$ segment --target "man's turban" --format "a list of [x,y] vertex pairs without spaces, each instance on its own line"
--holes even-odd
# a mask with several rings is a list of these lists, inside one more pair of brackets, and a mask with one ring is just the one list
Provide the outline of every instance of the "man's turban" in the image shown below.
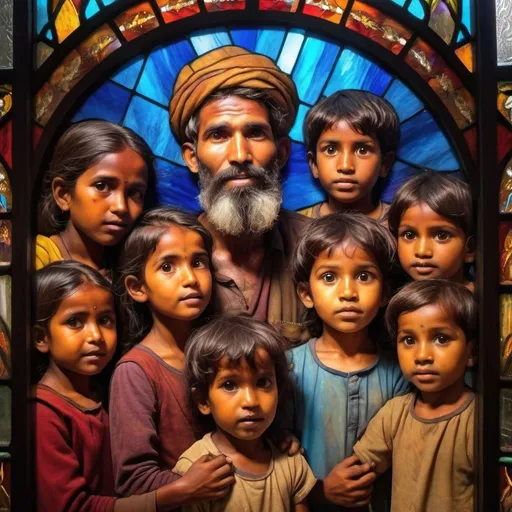
[[173,132],[180,142],[185,141],[185,129],[190,118],[207,97],[221,89],[243,87],[264,90],[269,94],[285,115],[284,128],[286,133],[290,130],[295,120],[298,102],[297,92],[293,80],[286,74],[279,70],[275,63],[268,57],[250,52],[242,48],[234,46],[225,46],[206,53],[183,67],[178,76],[174,86],[173,95],[170,105],[170,121]]

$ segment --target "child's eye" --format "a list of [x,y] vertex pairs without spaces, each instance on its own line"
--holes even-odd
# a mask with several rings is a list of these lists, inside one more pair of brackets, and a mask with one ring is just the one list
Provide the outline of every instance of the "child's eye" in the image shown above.
[[336,277],[333,273],[329,272],[327,272],[321,276],[323,281],[328,284],[331,284],[335,282],[336,281]]
[[365,156],[369,154],[371,149],[366,146],[361,146],[357,148],[356,153],[362,156]]
[[410,336],[405,336],[400,339],[400,342],[407,346],[411,346],[414,345],[414,338]]
[[365,271],[363,271],[357,276],[359,281],[363,282],[367,282],[371,281],[374,276],[371,272]]
[[69,327],[73,329],[80,328],[82,325],[82,323],[78,318],[74,317],[70,317],[68,320],[67,318],[66,325]]
[[271,388],[273,383],[271,379],[266,377],[262,377],[257,380],[257,387],[261,388],[262,389],[267,389]]
[[100,192],[107,192],[109,189],[109,187],[107,183],[105,182],[100,182],[102,181],[94,183],[94,187]]
[[134,189],[128,192],[129,197],[130,197],[140,201],[143,200],[144,196],[144,192],[138,189]]
[[166,262],[161,265],[161,270],[165,273],[169,273],[173,271],[174,269],[173,265],[170,263]]
[[193,261],[192,266],[194,268],[200,269],[203,268],[207,268],[208,266],[203,260],[199,259]]
[[447,344],[450,340],[448,336],[441,334],[440,334],[435,337],[434,342],[440,345],[442,345]]
[[234,382],[230,381],[227,381],[222,384],[222,389],[223,389],[228,392],[231,392],[235,390],[236,388],[236,386]]
[[99,323],[102,326],[109,327],[115,325],[115,320],[113,317],[106,315],[104,315],[104,316],[100,318]]
[[451,233],[450,233],[446,231],[441,231],[437,233],[436,232],[435,239],[438,241],[446,241],[453,237],[452,236]]
[[333,145],[329,145],[323,148],[323,152],[330,156],[335,155],[337,151],[336,152],[336,147]]
[[413,240],[415,237],[415,232],[414,232],[410,230],[405,230],[407,231],[403,231],[400,235],[403,239],[408,240]]

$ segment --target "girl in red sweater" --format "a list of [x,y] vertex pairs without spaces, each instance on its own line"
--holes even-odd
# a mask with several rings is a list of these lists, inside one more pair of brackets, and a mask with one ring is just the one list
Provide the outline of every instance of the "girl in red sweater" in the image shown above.
[[132,510],[143,511],[170,510],[182,504],[223,496],[233,480],[230,474],[230,461],[224,457],[204,458],[179,481],[142,495],[119,499],[115,498],[110,445],[108,416],[98,399],[92,378],[102,371],[114,355],[117,339],[115,303],[110,284],[94,269],[72,260],[50,264],[36,274],[36,303],[35,342],[36,349],[46,360],[46,370],[36,389],[35,400],[36,428],[36,470],[38,510],[56,512],[65,511],[115,511]]

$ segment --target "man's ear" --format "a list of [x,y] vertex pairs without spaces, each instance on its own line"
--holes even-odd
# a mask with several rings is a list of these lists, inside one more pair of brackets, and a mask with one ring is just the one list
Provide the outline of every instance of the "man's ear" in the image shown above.
[[71,198],[72,198],[71,193],[65,185],[65,181],[61,178],[57,177],[52,180],[52,191],[54,199],[58,207],[63,211],[69,211]]
[[291,153],[291,142],[289,136],[284,136],[277,139],[277,159],[280,166],[282,168],[285,166]]
[[198,173],[199,168],[198,163],[196,152],[196,145],[190,142],[185,142],[181,147],[182,158],[190,171],[194,173]]
[[306,308],[310,309],[314,307],[314,303],[311,295],[309,285],[306,283],[299,283],[297,286],[297,295],[298,293],[300,299]]
[[134,301],[141,303],[147,302],[148,298],[144,285],[136,276],[130,275],[125,278],[125,286],[128,293]]
[[474,236],[469,236],[466,241],[465,248],[464,263],[470,263],[474,262],[475,258],[476,246],[476,240]]
[[319,176],[317,164],[316,163],[314,154],[310,151],[307,154],[307,158],[309,166],[314,177],[318,179]]
[[382,158],[381,166],[380,168],[379,177],[383,178],[387,176],[390,171],[395,160],[395,156],[396,156],[394,152],[387,152]]
[[468,352],[468,358],[467,367],[470,368],[476,366],[477,358],[476,350],[476,346],[474,342],[470,341],[468,344],[467,348]]
[[49,353],[49,337],[47,334],[45,329],[39,326],[33,327],[33,338],[31,338],[35,340],[34,345],[37,350],[42,353]]
[[211,408],[207,399],[206,401],[196,388],[192,388],[192,398],[194,402],[198,408],[201,413],[202,414],[206,416],[211,414]]

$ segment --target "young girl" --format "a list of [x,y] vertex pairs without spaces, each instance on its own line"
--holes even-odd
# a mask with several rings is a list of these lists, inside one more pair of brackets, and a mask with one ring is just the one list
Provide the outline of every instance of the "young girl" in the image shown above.
[[[368,465],[356,466],[357,461],[353,456],[341,464],[337,463],[352,455],[352,448],[369,421],[389,399],[408,391],[408,383],[403,377],[397,362],[391,355],[377,348],[378,335],[374,321],[386,298],[386,278],[393,262],[394,244],[387,230],[376,221],[361,214],[346,214],[340,212],[314,220],[303,234],[294,254],[292,269],[299,296],[307,309],[309,331],[314,336],[308,343],[291,350],[295,383],[294,400],[294,424],[315,476],[324,480],[322,490],[319,484],[313,495],[319,501],[324,496],[340,505],[357,506],[369,503],[372,482],[375,476]],[[373,503],[379,511],[390,497],[378,493]],[[318,510],[330,510],[323,503]]]
[[105,255],[105,248],[115,246],[125,237],[143,210],[155,203],[156,180],[152,152],[143,139],[130,129],[109,122],[98,120],[89,120],[74,124],[64,133],[57,143],[49,169],[44,175],[40,208],[42,235],[38,235],[36,241],[36,270],[52,262],[64,259],[73,259],[87,264],[96,269],[102,269],[108,266]]
[[244,510],[282,512],[308,510],[306,499],[316,481],[304,457],[300,454],[290,457],[279,452],[265,433],[273,423],[278,405],[278,397],[286,387],[289,379],[284,340],[274,328],[263,322],[246,316],[218,318],[194,333],[191,337],[186,350],[186,372],[192,397],[201,414],[213,417],[216,429],[198,441],[180,457],[173,471],[183,475],[197,459],[207,454],[224,454],[232,459],[235,467],[235,484],[230,494],[223,499],[185,507],[184,511],[238,512]]
[[114,354],[117,339],[114,297],[109,283],[96,271],[81,263],[69,261],[50,264],[36,274],[36,320],[34,329],[36,349],[46,358],[46,370],[35,391],[37,495],[38,510],[55,512],[92,510],[97,511],[112,511],[135,510],[146,511],[169,510],[181,504],[184,497],[196,499],[211,499],[219,494],[219,485],[226,486],[226,481],[214,472],[221,468],[230,469],[224,458],[200,463],[177,484],[171,484],[148,494],[122,499],[115,499],[107,414],[99,402],[91,379],[103,370]]
[[212,240],[208,231],[193,217],[175,209],[160,208],[145,213],[126,241],[121,257],[118,291],[122,301],[127,344],[134,347],[124,355],[114,371],[110,391],[110,423],[116,491],[122,495],[137,494],[153,490],[178,478],[171,470],[181,453],[191,446],[204,432],[192,416],[187,399],[187,390],[183,372],[185,344],[193,327],[209,303],[212,286],[210,263]]

